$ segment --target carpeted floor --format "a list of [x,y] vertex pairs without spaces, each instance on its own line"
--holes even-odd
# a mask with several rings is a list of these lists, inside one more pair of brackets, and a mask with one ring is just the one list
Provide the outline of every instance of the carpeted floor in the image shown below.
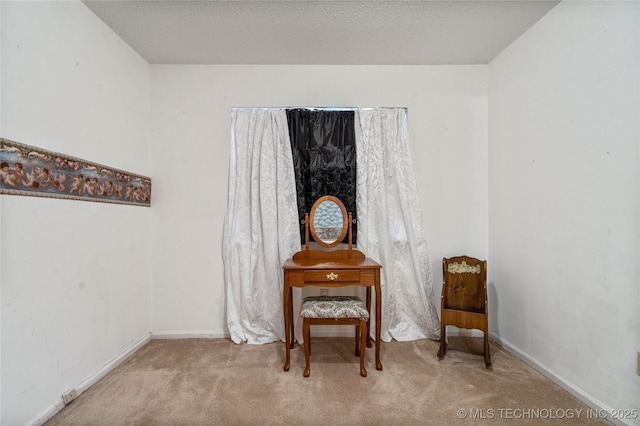
[[482,424],[493,425],[536,424],[573,425],[608,424],[584,404],[531,368],[492,343],[492,370],[485,369],[482,355],[482,339],[466,337],[450,338],[449,350],[443,362],[437,359],[438,342],[428,340],[382,343],[381,354],[384,371],[375,370],[373,348],[366,352],[368,377],[359,376],[358,358],[353,355],[353,339],[312,337],[311,376],[303,379],[304,353],[298,344],[292,352],[291,371],[283,372],[284,344],[237,345],[225,339],[153,340],[58,413],[46,425],[347,425],[417,425]]

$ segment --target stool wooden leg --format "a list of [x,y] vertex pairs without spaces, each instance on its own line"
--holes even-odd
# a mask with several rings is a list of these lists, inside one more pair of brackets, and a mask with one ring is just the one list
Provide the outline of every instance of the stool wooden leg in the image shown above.
[[303,373],[303,377],[309,377],[310,373],[310,327],[309,322],[306,317],[303,321],[303,331],[304,347],[306,367]]
[[360,373],[362,377],[367,377],[367,372],[364,366],[364,360],[366,344],[366,337],[365,337],[368,333],[367,322],[362,320],[361,319],[359,328],[361,333],[360,336]]
[[441,325],[440,345],[439,348],[437,355],[438,358],[441,359],[443,358],[446,352],[446,325],[442,324]]
[[356,331],[355,338],[355,356],[359,356],[360,354],[360,329],[359,325],[356,325],[355,330]]
[[485,367],[487,368],[491,367],[492,363],[491,362],[489,344],[488,334],[488,330],[485,330],[484,337],[484,351]]

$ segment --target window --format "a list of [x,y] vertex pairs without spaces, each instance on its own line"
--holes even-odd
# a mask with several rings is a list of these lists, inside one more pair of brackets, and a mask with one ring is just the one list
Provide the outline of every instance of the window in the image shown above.
[[304,244],[305,232],[304,218],[316,200],[325,195],[335,196],[343,202],[347,211],[352,213],[353,220],[352,229],[352,240],[355,245],[357,238],[356,181],[356,167],[355,114],[353,110],[317,109],[290,109],[286,111],[296,178],[297,199],[301,233],[301,244]]

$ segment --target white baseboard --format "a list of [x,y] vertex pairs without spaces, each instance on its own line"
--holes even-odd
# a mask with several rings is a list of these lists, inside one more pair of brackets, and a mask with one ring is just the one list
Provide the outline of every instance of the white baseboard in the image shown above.
[[230,338],[229,334],[225,332],[203,331],[159,331],[155,332],[151,332],[151,339],[187,339],[202,338],[207,339],[226,338]]
[[[79,396],[82,393],[105,376],[137,351],[151,339],[151,335],[148,334],[124,350],[101,368],[93,375],[79,383],[75,388]],[[26,424],[39,426],[43,424],[61,410],[65,405],[61,395],[57,402]]]
[[151,335],[149,334],[144,337],[123,351],[92,376],[79,384],[76,388],[78,395],[86,390],[105,376],[137,351],[151,339]]
[[[493,333],[490,333],[490,339],[502,346],[506,350],[539,372],[553,382],[565,390],[584,403],[596,412],[609,413],[613,412],[612,408],[605,404],[601,401],[577,386],[571,383],[548,368],[544,365],[515,346],[508,341]],[[628,422],[618,419],[612,419],[608,415],[606,420],[617,425],[635,425],[629,420]]]
[[[231,339],[230,334],[225,332],[201,331],[160,331],[151,333],[151,339],[193,339],[197,338],[210,339],[222,338]],[[350,327],[326,325],[316,325],[311,328],[311,337],[354,337],[355,333],[354,328]]]
[[[311,327],[311,337],[354,337],[355,333],[354,328],[350,327],[327,325],[315,325]],[[463,329],[450,326],[447,329],[447,337],[482,337],[485,335],[481,330]],[[371,338],[374,338],[374,332],[370,331]]]
[[60,411],[64,407],[64,403],[61,396],[60,399],[54,404],[30,421],[25,424],[39,426],[43,424],[52,417]]

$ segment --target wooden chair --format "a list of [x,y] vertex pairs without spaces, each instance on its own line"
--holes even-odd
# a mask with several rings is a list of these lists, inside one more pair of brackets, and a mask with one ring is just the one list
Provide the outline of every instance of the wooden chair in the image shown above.
[[355,350],[355,355],[360,357],[360,373],[362,377],[367,377],[367,372],[364,366],[364,360],[365,350],[368,333],[367,322],[369,318],[369,314],[364,303],[359,297],[353,296],[314,296],[305,298],[301,310],[301,315],[303,318],[303,326],[304,346],[306,366],[302,376],[309,377],[310,373],[310,325],[356,325]]
[[443,258],[443,280],[441,302],[441,330],[440,345],[437,358],[442,359],[446,352],[446,325],[452,325],[460,328],[471,329],[478,329],[484,331],[484,357],[486,369],[491,366],[491,362],[488,335],[488,320],[487,287],[486,279],[487,275],[487,262],[467,256]]

